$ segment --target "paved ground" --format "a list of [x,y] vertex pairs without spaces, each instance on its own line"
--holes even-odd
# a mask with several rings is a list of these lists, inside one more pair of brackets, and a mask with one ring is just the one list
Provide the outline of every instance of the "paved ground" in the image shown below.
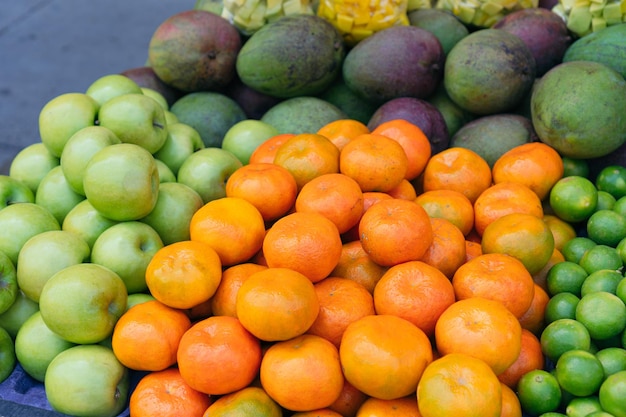
[[0,0],[0,173],[8,173],[8,165],[17,152],[28,145],[39,141],[38,128],[38,114],[45,103],[59,94],[70,92],[84,92],[89,84],[101,76],[144,65],[147,58],[147,48],[151,35],[161,22],[174,13],[193,8],[196,0],[118,0],[96,1],[66,0]]

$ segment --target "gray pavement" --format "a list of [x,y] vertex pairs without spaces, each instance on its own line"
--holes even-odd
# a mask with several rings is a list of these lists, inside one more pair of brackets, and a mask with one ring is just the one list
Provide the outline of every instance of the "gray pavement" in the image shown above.
[[0,173],[7,173],[10,162],[15,155],[27,145],[40,141],[38,130],[38,114],[42,107],[51,99],[60,94],[71,92],[84,92],[91,82],[104,75],[144,65],[147,59],[148,43],[154,31],[162,21],[175,13],[193,8],[196,0],[103,0],[99,1],[69,0],[0,0]]

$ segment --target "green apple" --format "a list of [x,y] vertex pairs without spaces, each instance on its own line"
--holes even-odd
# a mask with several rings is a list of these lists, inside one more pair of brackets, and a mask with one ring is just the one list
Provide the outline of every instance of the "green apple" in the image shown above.
[[145,302],[152,301],[156,300],[155,297],[148,293],[138,292],[140,293],[136,293],[130,294],[128,295],[127,308],[127,310],[138,304],[144,303]]
[[159,183],[173,182],[177,181],[176,177],[172,171],[167,164],[160,160],[155,158],[155,163],[156,163],[159,175]]
[[0,251],[0,314],[4,313],[12,306],[16,299],[19,291],[17,280],[17,273],[15,265],[6,254]]
[[225,187],[225,183],[232,173],[243,165],[239,159],[231,152],[221,148],[210,147],[199,150],[188,157],[180,167],[177,178],[179,182],[187,185],[196,191],[202,198],[204,203],[226,196]]
[[35,195],[35,203],[49,210],[57,220],[61,224],[69,211],[77,204],[85,199],[84,195],[79,194],[72,189],[63,173],[62,167],[60,165],[51,169],[41,181]]
[[108,74],[97,79],[89,85],[85,93],[92,98],[101,106],[107,101],[115,97],[125,94],[142,94],[141,87],[133,80],[121,74]]
[[53,167],[57,166],[60,162],[59,158],[53,155],[43,143],[39,142],[27,146],[17,153],[11,162],[8,175],[22,182],[29,187],[34,195],[41,180]]
[[54,332],[68,341],[79,344],[97,343],[110,335],[117,321],[126,308],[127,298],[127,292],[123,281],[115,272],[101,265],[90,263],[83,263],[69,266],[57,272],[46,282],[41,292],[39,302],[39,308],[46,325]]
[[163,95],[157,91],[153,89],[146,87],[141,87],[141,90],[143,94],[147,96],[152,98],[160,104],[164,111],[165,110],[169,110],[169,106],[167,101]]
[[160,104],[150,97],[143,94],[126,94],[112,98],[103,104],[98,113],[99,124],[112,130],[122,142],[136,144],[146,149],[152,154],[159,150],[167,138],[167,129],[164,111]]
[[97,210],[104,216],[113,220],[121,221],[136,220],[146,216],[154,207],[158,196],[159,176],[158,168],[154,158],[144,147],[130,143],[121,143],[108,146],[100,150],[91,159],[84,170],[83,185],[86,197],[93,206]]
[[66,267],[89,261],[90,249],[87,243],[80,236],[66,230],[54,230],[41,233],[30,238],[23,246],[18,256],[17,269],[17,283],[26,296],[39,303],[40,295],[44,285],[55,273]]
[[60,162],[61,167],[69,185],[77,193],[84,196],[83,181],[84,170],[87,164],[93,155],[103,148],[110,145],[121,143],[120,139],[109,129],[101,126],[90,126],[82,129],[75,133],[67,142],[61,155]]
[[39,311],[37,311],[28,318],[19,329],[15,338],[15,351],[17,359],[26,373],[39,382],[43,382],[48,365],[59,353],[76,345],[75,344],[65,340],[49,329],[43,320]]
[[167,111],[164,111],[166,123],[169,129],[169,125],[176,123],[179,123],[179,120],[177,116],[172,112],[169,110],[165,110]]
[[164,162],[172,171],[177,176],[180,167],[185,160],[193,153],[205,147],[201,137],[197,130],[186,124],[180,123],[168,124],[168,136],[162,148],[154,154],[154,157]]
[[24,183],[8,175],[0,175],[0,210],[8,205],[16,203],[22,203],[26,202],[31,203],[35,203],[35,196],[31,189]]
[[18,255],[25,242],[33,236],[40,233],[51,230],[60,230],[60,224],[51,212],[44,207],[34,203],[20,203],[7,206],[0,211],[0,230],[2,234],[0,241],[0,252],[4,252],[16,266]]
[[78,345],[65,350],[57,355],[50,363],[47,369],[44,381],[44,386],[47,399],[53,409],[58,412],[69,415],[83,416],[113,417],[120,414],[126,407],[130,390],[130,371],[119,362],[110,348],[100,345]]
[[23,292],[20,289],[13,304],[4,313],[0,314],[0,327],[4,328],[11,336],[14,340],[24,322],[33,314],[39,310],[39,304],[25,296]]
[[189,240],[190,236],[189,227],[193,214],[203,206],[203,201],[199,194],[190,187],[182,183],[176,182],[160,183],[159,195],[155,207],[150,214],[140,220],[149,225],[159,234],[164,244],[167,245],[184,240]]
[[0,382],[2,382],[8,378],[11,374],[16,366],[17,360],[15,350],[14,341],[9,333],[4,328],[0,327]]
[[39,130],[41,141],[55,157],[60,157],[65,144],[70,137],[79,130],[87,126],[90,126],[95,124],[99,106],[96,100],[84,93],[65,93],[52,99],[45,104],[39,114]]
[[145,278],[145,271],[150,261],[156,252],[164,246],[159,234],[149,225],[138,221],[128,221],[116,224],[103,231],[94,243],[91,254],[91,262],[108,268],[113,271],[123,280],[128,294],[144,291],[148,289]]
[[244,165],[248,164],[251,155],[257,147],[268,139],[279,134],[279,132],[276,128],[269,124],[259,120],[249,119],[238,122],[232,126],[226,133],[222,142],[222,148],[232,152]]
[[105,217],[97,210],[93,207],[89,201],[85,199],[79,203],[66,215],[62,224],[62,230],[72,232],[82,238],[88,245],[91,250],[95,241],[100,234],[105,230],[119,222]]

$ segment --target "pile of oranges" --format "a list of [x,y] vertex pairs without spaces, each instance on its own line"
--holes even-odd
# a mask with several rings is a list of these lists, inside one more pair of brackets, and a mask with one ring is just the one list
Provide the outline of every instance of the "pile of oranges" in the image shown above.
[[572,232],[570,225],[543,212],[548,191],[563,175],[563,161],[557,152],[541,142],[526,143],[505,153],[491,166],[473,150],[455,147],[432,155],[429,140],[418,127],[404,120],[391,120],[371,130],[356,120],[338,120],[313,133],[277,135],[264,142],[226,182],[226,197],[210,201],[194,214],[190,224],[190,240],[164,246],[153,258],[146,271],[146,283],[155,300],[132,306],[117,323],[112,338],[113,351],[124,366],[145,373],[130,397],[130,413],[134,416],[221,416],[226,415],[295,416],[522,416],[515,386],[524,373],[545,366],[538,337],[544,326],[544,309],[549,299],[544,282],[548,269],[563,258],[559,250]]

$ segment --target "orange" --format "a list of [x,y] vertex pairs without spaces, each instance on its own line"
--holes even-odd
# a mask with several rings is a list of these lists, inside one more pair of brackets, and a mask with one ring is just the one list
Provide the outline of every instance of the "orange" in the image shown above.
[[388,268],[375,263],[363,248],[360,240],[348,242],[343,244],[340,258],[336,266],[331,273],[331,276],[344,278],[352,280],[360,284],[364,287],[372,294],[376,285]]
[[172,308],[156,300],[152,300],[133,306],[120,317],[115,326],[112,336],[112,348],[118,360],[125,366],[133,370],[150,371],[158,371],[163,370],[175,364],[178,346],[181,338],[191,325],[190,320],[186,314],[180,310]]
[[547,305],[550,299],[549,295],[543,287],[536,283],[535,283],[533,299],[529,308],[519,319],[522,328],[530,331],[536,335],[540,334],[546,324],[545,319],[545,313]]
[[546,264],[537,272],[533,274],[533,280],[540,286],[547,291],[547,277],[549,272],[554,265],[565,261],[565,258],[561,251],[555,247],[550,258]]
[[421,417],[415,395],[409,395],[409,396],[393,399],[386,400],[370,397],[361,406],[356,415],[358,417],[391,417],[395,416],[400,417]]
[[283,167],[289,171],[295,179],[299,190],[305,184],[312,179],[323,174],[339,172],[339,149],[328,139],[322,135],[311,133],[301,133],[287,139],[276,151],[274,163]]
[[266,266],[253,263],[242,263],[227,268],[223,271],[221,281],[215,293],[210,299],[212,315],[222,315],[226,316],[237,317],[236,308],[236,299],[238,291],[244,281],[251,275],[256,272],[266,269]]
[[490,366],[483,361],[467,354],[457,353],[449,353],[434,361],[425,369],[417,389],[417,395],[419,410],[423,417],[500,417],[502,406],[502,385]]
[[473,203],[483,191],[491,186],[492,182],[491,169],[486,161],[477,153],[469,149],[458,147],[451,147],[440,152],[432,156],[428,162],[424,170],[422,180],[422,185],[424,192],[434,190],[444,189],[457,191],[462,193]]
[[354,387],[372,397],[389,400],[406,396],[414,392],[425,368],[432,360],[433,356],[432,347],[430,341],[424,332],[407,320],[394,315],[385,315],[379,314],[364,317],[350,324],[345,330],[339,350],[340,358],[345,377]]
[[394,119],[382,123],[375,128],[371,133],[385,136],[397,141],[403,147],[408,159],[408,167],[405,176],[406,180],[412,180],[419,176],[423,171],[431,156],[432,152],[430,141],[421,129],[416,125],[404,119]]
[[504,182],[491,186],[481,194],[474,203],[474,227],[478,234],[482,235],[485,229],[490,223],[506,214],[515,213],[525,213],[534,215],[542,219],[544,213],[541,201],[536,194],[528,187],[522,184],[509,182]]
[[304,275],[296,271],[286,268],[276,268],[270,267],[251,275],[242,283],[237,294],[236,303],[236,310],[237,316],[245,328],[261,340],[268,341],[286,340],[303,334],[310,328],[319,313],[319,304],[313,283]]
[[306,276],[314,283],[328,276],[338,263],[342,249],[342,242],[340,234],[335,224],[324,215],[314,212],[296,212],[287,215],[276,221],[267,231],[262,247],[265,260],[268,266],[274,268],[289,268]]
[[412,183],[404,178],[397,186],[392,189],[387,191],[390,196],[394,198],[398,198],[408,200],[414,200],[418,197],[415,189]]
[[313,410],[309,411],[299,412],[292,414],[291,417],[343,417],[342,415],[328,408],[323,408],[321,409]]
[[206,409],[210,406],[212,401],[209,396],[190,387],[185,381],[176,367],[172,367],[164,370],[147,373],[139,381],[131,394],[129,404],[129,410],[133,417],[151,417],[155,416],[166,417],[202,417]]
[[418,260],[424,255],[434,239],[434,235],[429,216],[423,208],[413,201],[398,199],[381,200],[369,208],[363,215],[359,224],[359,234],[363,249],[367,252],[374,262],[384,266],[390,266],[413,260]]
[[314,285],[320,307],[318,316],[307,332],[325,338],[338,347],[346,327],[351,323],[365,316],[375,314],[373,295],[363,286],[355,281],[346,278],[334,277],[328,277]]
[[206,410],[203,417],[227,416],[239,416],[243,417],[247,416],[264,417],[282,417],[283,413],[281,408],[261,387],[255,386],[249,386],[232,393],[221,396],[214,401]]
[[227,394],[241,389],[249,385],[257,375],[261,362],[261,345],[259,340],[243,327],[238,319],[227,316],[213,316],[195,323],[182,337],[178,349],[177,357],[178,367],[183,378],[191,387],[201,392],[212,395],[218,395]]
[[293,206],[296,200],[297,190],[297,185],[291,173],[282,167],[271,163],[252,163],[245,165],[233,172],[226,182],[225,191],[227,197],[238,197],[248,201],[257,208],[266,222],[274,220],[286,214]]
[[403,147],[396,141],[386,136],[375,134],[362,134],[351,140],[341,151],[339,159],[340,172],[354,179],[360,186],[363,191],[377,191],[386,192],[398,186],[405,177],[409,162]]
[[461,191],[441,189],[424,192],[416,197],[416,202],[424,208],[430,217],[443,218],[448,220],[458,227],[465,237],[471,232],[474,226],[474,209],[472,203]]
[[262,386],[271,398],[283,407],[292,411],[308,411],[328,407],[338,398],[342,390],[344,381],[337,348],[330,341],[318,336],[306,334],[284,341],[280,341],[271,345],[264,354],[260,369],[260,379]]
[[493,182],[497,184],[501,182],[517,182],[526,185],[537,194],[540,200],[543,200],[548,194],[555,183],[562,178],[564,170],[563,162],[561,157],[555,149],[544,143],[540,142],[530,142],[515,147],[502,154],[495,162],[492,169]]
[[522,417],[522,410],[520,402],[515,391],[504,384],[501,384],[502,398],[502,405],[500,417]]
[[369,128],[363,123],[357,120],[351,119],[340,119],[338,120],[332,121],[321,127],[316,133],[326,137],[341,151],[345,145],[358,135],[370,133]]
[[398,316],[409,321],[419,328],[429,337],[434,336],[435,325],[439,317],[455,300],[454,289],[449,279],[439,270],[421,261],[410,261],[393,266],[382,276],[374,290],[374,305],[378,314],[389,314]]
[[509,255],[496,253],[487,253],[476,257],[459,267],[452,279],[456,300],[462,300],[474,297],[482,297],[500,302],[517,318],[521,317],[530,307],[533,301],[535,284],[530,274],[519,260]]
[[434,236],[433,241],[424,254],[420,259],[424,262],[440,270],[447,277],[451,279],[455,272],[466,260],[466,242],[465,237],[458,227],[446,219],[442,218],[431,218],[430,220]]
[[512,213],[503,216],[489,224],[483,232],[481,243],[483,253],[498,253],[507,254],[520,260],[531,274],[538,273],[548,262],[553,255],[554,247],[554,238],[550,229],[542,218],[527,213]]
[[261,249],[265,233],[265,226],[263,216],[253,204],[242,198],[232,197],[225,197],[208,202],[193,214],[190,224],[190,237],[192,241],[199,241],[209,244],[218,254],[223,266],[228,266],[247,261]]
[[296,135],[292,133],[283,133],[272,137],[263,142],[255,149],[251,155],[249,160],[249,164],[258,163],[273,163],[274,161],[276,152],[281,145],[291,137]]
[[321,214],[333,222],[340,233],[346,232],[358,223],[364,211],[363,200],[363,194],[358,183],[350,177],[340,173],[330,173],[314,178],[302,187],[295,201],[295,212],[313,212]]
[[473,297],[457,301],[444,311],[437,322],[435,329],[435,338],[437,350],[443,355],[454,353],[463,353],[482,360],[490,366],[496,375],[500,374],[516,361],[521,349],[521,338],[522,328],[516,317],[500,302],[481,297]]
[[559,218],[558,216],[550,214],[544,214],[543,218],[546,223],[549,227],[553,234],[555,242],[555,249],[561,250],[566,243],[577,236],[575,228],[569,223]]
[[154,254],[146,269],[146,283],[151,294],[162,303],[174,308],[187,309],[194,307],[208,300],[212,297],[220,283],[222,274],[222,265],[218,254],[209,244],[199,241],[181,241],[163,247]]
[[480,255],[482,255],[482,248],[480,243],[475,241],[469,240],[466,239],[465,243],[466,249],[466,262]]
[[339,413],[345,417],[355,417],[359,408],[369,397],[361,391],[357,389],[344,378],[344,384],[341,393],[334,403],[329,406],[329,408]]
[[498,375],[499,380],[510,388],[515,390],[520,379],[526,373],[536,369],[543,369],[545,364],[545,360],[541,349],[541,345],[538,337],[527,329],[522,329],[521,349],[517,359],[503,372]]
[[[388,193],[378,192],[371,191],[373,192],[363,192],[363,214],[370,207],[374,204],[381,200],[386,199],[391,199],[395,198]],[[346,232],[342,234],[342,241],[347,242],[353,241],[359,239],[358,223]]]

